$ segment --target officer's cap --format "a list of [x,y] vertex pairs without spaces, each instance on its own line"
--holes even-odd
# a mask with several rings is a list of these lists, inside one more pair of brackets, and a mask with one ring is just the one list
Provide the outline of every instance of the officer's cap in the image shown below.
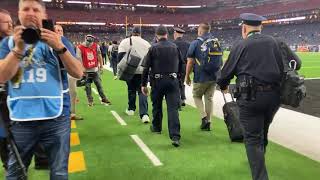
[[135,34],[141,34],[141,32],[140,27],[136,26],[134,26],[132,30],[132,33]]
[[168,34],[167,28],[165,26],[161,25],[156,29],[156,35],[164,36],[164,35]]
[[173,28],[175,32],[183,34],[185,33],[185,30],[182,29],[177,27],[175,27]]
[[268,20],[264,17],[256,14],[250,13],[244,13],[240,15],[240,20],[241,18],[242,22],[241,24],[244,24],[252,26],[258,26],[262,24],[262,21]]

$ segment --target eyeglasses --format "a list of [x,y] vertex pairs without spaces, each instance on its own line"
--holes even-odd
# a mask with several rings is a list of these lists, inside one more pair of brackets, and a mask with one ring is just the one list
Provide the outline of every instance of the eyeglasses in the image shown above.
[[0,23],[4,23],[10,25],[14,26],[12,25],[14,25],[12,21],[5,21],[1,22],[0,20]]

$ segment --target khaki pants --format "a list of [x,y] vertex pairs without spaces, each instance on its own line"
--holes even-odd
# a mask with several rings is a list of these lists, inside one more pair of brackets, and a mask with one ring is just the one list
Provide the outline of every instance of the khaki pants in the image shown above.
[[[208,121],[211,121],[212,112],[213,108],[213,104],[212,100],[214,92],[216,85],[216,83],[212,81],[208,82],[202,83],[193,83],[193,96],[195,104],[200,113],[201,117],[201,119],[205,117],[206,117]],[[204,97],[204,104],[203,101],[203,95]]]
[[69,91],[70,95],[71,107],[71,115],[75,115],[76,112],[75,107],[77,94],[76,91],[76,85],[77,79],[72,77],[69,75],[68,75]]

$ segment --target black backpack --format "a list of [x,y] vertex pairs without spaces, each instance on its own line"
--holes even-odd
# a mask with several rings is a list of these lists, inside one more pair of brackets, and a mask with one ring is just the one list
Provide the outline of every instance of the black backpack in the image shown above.
[[[202,43],[200,47],[201,49],[201,53],[202,61],[200,62],[196,62],[200,65],[201,69],[209,75],[212,76],[216,76],[217,71],[219,71],[222,65],[222,61],[223,51],[217,38],[211,37],[207,39],[203,39],[200,37],[199,37],[196,39],[202,42]],[[198,60],[196,59],[196,61],[200,61]]]
[[281,85],[281,103],[285,105],[288,105],[295,108],[299,107],[302,101],[306,96],[306,88],[304,84],[304,77],[298,74],[297,67],[297,61],[298,57],[294,54],[284,42],[278,42],[280,49],[282,57],[283,69],[283,73]]

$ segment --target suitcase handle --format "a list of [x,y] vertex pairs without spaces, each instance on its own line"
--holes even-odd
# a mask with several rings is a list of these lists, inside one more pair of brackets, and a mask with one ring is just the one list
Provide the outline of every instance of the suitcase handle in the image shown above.
[[[224,102],[227,103],[227,101],[224,93],[221,91],[221,92],[223,95]],[[230,93],[231,97],[233,102],[235,102],[234,98],[232,93]]]

